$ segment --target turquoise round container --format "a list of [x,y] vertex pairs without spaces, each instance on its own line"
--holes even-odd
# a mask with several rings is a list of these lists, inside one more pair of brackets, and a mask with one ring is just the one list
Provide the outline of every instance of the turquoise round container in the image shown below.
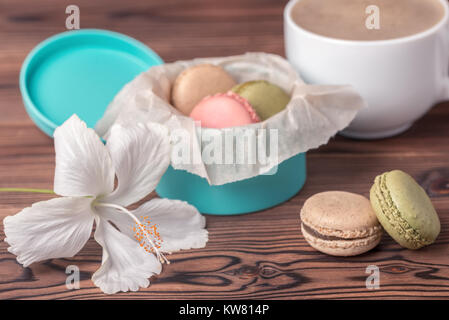
[[218,186],[210,186],[206,179],[182,170],[175,170],[170,166],[159,183],[156,189],[157,194],[164,198],[184,200],[195,206],[201,213],[219,215],[232,215],[248,213],[266,209],[277,205],[286,201],[298,193],[303,186],[306,180],[306,155],[302,153],[286,160],[279,165],[276,173],[272,175],[261,175],[248,179]]
[[162,59],[155,53],[143,44],[134,39],[119,33],[104,30],[90,29],[83,29],[61,33],[51,37],[40,43],[32,50],[23,63],[20,76],[20,87],[25,107],[30,117],[40,129],[48,135],[52,136],[54,129],[75,113],[91,127],[101,118],[107,106],[122,87],[140,73],[155,65],[163,64]]
[[[55,128],[75,113],[90,127],[94,127],[96,123],[102,116],[106,108],[122,87],[140,73],[155,65],[163,64],[162,59],[154,52],[143,44],[132,38],[115,32],[93,29],[85,29],[61,33],[47,39],[34,48],[23,63],[20,76],[20,87],[25,107],[30,117],[40,129],[51,137]],[[221,215],[232,215],[253,212],[269,208],[279,204],[294,196],[304,185],[306,178],[306,165],[305,154],[299,154],[279,164],[276,174],[270,175],[261,175],[253,178],[218,186],[210,186],[206,180],[198,176],[169,167],[155,190],[161,197],[187,201],[203,213]]]

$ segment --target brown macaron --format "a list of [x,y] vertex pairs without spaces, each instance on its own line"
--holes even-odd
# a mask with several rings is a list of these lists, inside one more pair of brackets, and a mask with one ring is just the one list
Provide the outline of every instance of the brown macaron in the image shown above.
[[360,195],[352,193],[339,191],[329,191],[316,194],[306,200],[301,211],[301,228],[303,236],[310,245],[317,250],[330,255],[339,256],[351,256],[361,254],[370,250],[376,246],[380,241],[382,236],[382,229],[368,199]]
[[178,75],[172,88],[171,96],[173,105],[184,114],[189,115],[193,109],[204,97],[221,93],[225,93],[237,84],[232,77],[221,67],[210,64],[201,64],[185,69],[182,73]]

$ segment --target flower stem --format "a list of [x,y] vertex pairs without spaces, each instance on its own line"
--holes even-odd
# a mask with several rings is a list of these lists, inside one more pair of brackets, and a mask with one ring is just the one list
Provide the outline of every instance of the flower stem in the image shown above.
[[56,193],[52,190],[46,189],[42,189],[24,188],[0,188],[0,192],[18,192],[35,193],[50,194],[54,194]]

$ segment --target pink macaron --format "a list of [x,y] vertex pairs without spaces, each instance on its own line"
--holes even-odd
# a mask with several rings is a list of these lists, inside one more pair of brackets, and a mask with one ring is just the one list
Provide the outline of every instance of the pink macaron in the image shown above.
[[203,99],[195,106],[190,114],[190,117],[197,121],[200,121],[202,127],[211,128],[225,128],[239,126],[243,126],[261,121],[258,116],[248,101],[237,94],[232,92],[228,92],[224,94],[222,93],[211,96],[208,96]]

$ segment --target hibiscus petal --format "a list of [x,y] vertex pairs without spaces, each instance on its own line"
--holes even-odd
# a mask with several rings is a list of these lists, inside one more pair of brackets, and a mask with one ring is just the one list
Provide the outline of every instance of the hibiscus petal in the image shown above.
[[96,217],[96,224],[95,239],[103,248],[102,266],[93,274],[92,280],[96,286],[100,287],[103,292],[111,294],[121,291],[126,292],[130,290],[135,292],[141,287],[148,287],[150,277],[161,272],[162,267],[160,263],[154,255],[145,251],[138,243],[116,229],[105,219]]
[[54,191],[58,194],[64,196],[95,196],[108,194],[113,191],[115,175],[110,157],[106,148],[93,129],[87,128],[86,124],[79,119],[75,114],[54,131],[55,142],[56,164],[54,182]]
[[140,123],[130,128],[125,128],[119,125],[114,125],[111,129],[106,146],[109,150],[115,169],[118,181],[118,185],[115,191],[104,199],[104,202],[116,203],[126,207],[140,200],[153,191],[170,163],[170,144],[167,129],[163,126],[155,123],[145,125]]
[[72,257],[81,250],[89,238],[92,230],[94,218],[91,208],[92,199],[86,198],[75,198],[63,197],[35,203],[30,207],[24,209],[16,215],[6,217],[3,221],[5,234],[6,236],[5,241],[10,244],[8,251],[16,255],[19,263],[26,267],[35,262],[53,258]]
[[[163,252],[175,252],[183,249],[200,248],[205,247],[208,240],[208,232],[205,228],[206,221],[205,217],[200,214],[196,208],[186,202],[175,200],[155,198],[145,203],[132,212],[137,218],[143,222],[143,218],[147,217],[151,224],[156,226],[162,240],[160,250]],[[134,234],[132,228],[134,225],[134,221],[126,215],[114,212],[110,210],[102,210],[101,215],[112,222],[124,233],[133,238]]]

